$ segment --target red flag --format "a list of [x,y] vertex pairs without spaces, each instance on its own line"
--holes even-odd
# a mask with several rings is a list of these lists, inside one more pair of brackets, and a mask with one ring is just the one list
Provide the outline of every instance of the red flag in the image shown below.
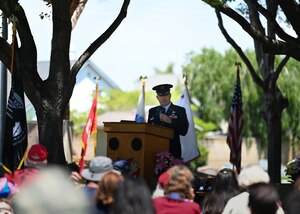
[[82,143],[81,158],[79,164],[80,172],[80,174],[84,167],[84,158],[86,154],[88,142],[89,137],[92,132],[93,134],[97,133],[97,102],[98,90],[98,86],[96,83],[96,91],[95,96],[93,100],[92,106],[90,110],[89,114],[84,130],[82,134]]
[[242,100],[242,94],[240,85],[239,68],[238,66],[237,73],[237,78],[234,91],[231,109],[228,128],[227,140],[226,140],[228,145],[230,149],[230,162],[234,165],[235,165],[238,173],[240,172],[241,166],[241,155],[242,137],[243,121]]

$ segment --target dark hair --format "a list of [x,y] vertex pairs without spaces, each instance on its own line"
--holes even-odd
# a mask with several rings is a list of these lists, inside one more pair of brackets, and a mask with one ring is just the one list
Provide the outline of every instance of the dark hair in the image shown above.
[[111,209],[109,213],[112,214],[141,214],[139,213],[148,214],[155,214],[154,206],[152,200],[150,191],[148,187],[144,181],[137,178],[125,177],[123,181],[121,181],[117,189],[114,202],[113,203]]
[[300,209],[300,191],[296,189],[297,190],[294,190],[290,193],[289,194],[285,203],[285,210],[287,214],[298,214]]
[[219,171],[215,178],[215,180],[213,184],[211,192],[210,192],[204,197],[201,208],[202,208],[202,213],[205,214],[217,214],[222,213],[223,210],[228,200],[233,197],[240,193],[240,189],[238,183],[235,172],[233,170],[229,169],[226,168]]
[[272,184],[268,183],[258,183],[250,186],[248,191],[249,193],[249,203],[248,205],[251,210],[252,214],[275,214],[277,210],[278,207],[277,202],[279,201],[279,197],[278,193],[276,189]]

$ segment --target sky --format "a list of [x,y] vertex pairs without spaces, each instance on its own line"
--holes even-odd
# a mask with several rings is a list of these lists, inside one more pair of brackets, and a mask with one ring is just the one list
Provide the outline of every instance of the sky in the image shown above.
[[[128,10],[127,16],[118,28],[113,34],[94,54],[90,59],[95,64],[115,82],[122,90],[129,91],[134,89],[135,83],[141,75],[151,76],[155,74],[155,68],[162,70],[166,69],[170,63],[174,63],[174,72],[181,75],[181,68],[187,61],[187,54],[192,52],[200,53],[202,48],[213,48],[221,52],[230,48],[230,45],[226,42],[217,25],[217,20],[213,8],[204,3],[200,0],[131,0]],[[71,49],[77,57],[99,36],[105,31],[118,15],[123,2],[122,0],[89,0],[72,33],[71,44]],[[51,13],[51,9],[45,6],[42,0],[20,0],[20,3],[24,8],[28,18],[37,47],[38,53],[38,60],[49,60],[51,46],[52,26],[52,20],[48,18],[41,20],[38,15],[42,12],[47,13]],[[242,48],[252,48],[252,40],[239,26],[229,19],[223,16],[225,26],[234,39],[240,44]]]

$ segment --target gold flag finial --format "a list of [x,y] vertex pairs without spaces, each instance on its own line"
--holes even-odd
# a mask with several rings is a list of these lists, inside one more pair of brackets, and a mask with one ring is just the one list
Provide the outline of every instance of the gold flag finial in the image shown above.
[[188,86],[187,85],[188,79],[188,75],[185,73],[183,73],[183,78],[182,76],[184,83],[184,85]]
[[147,78],[147,76],[140,76],[139,80],[141,81],[142,85],[145,85],[145,82]]

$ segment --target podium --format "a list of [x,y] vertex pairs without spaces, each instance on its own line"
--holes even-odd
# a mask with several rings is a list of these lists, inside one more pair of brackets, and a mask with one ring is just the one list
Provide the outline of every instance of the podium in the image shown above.
[[119,158],[124,159],[132,159],[137,165],[140,170],[140,174],[149,184],[154,174],[155,165],[156,161],[156,154],[160,152],[167,151],[169,150],[169,142],[173,137],[173,130],[169,128],[157,125],[150,124],[146,123],[137,123],[132,121],[128,121],[122,122],[104,122],[104,130],[107,134],[107,156],[111,158],[114,161]]

